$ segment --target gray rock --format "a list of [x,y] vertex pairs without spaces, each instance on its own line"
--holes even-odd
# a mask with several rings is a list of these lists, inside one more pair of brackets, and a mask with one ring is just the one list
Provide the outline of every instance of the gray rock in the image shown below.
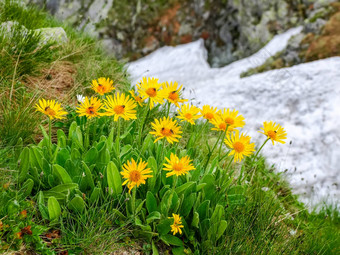
[[35,31],[41,35],[41,45],[44,45],[48,43],[54,43],[58,45],[61,45],[69,41],[66,33],[64,29],[60,27],[54,27],[52,28],[44,28],[36,29]]

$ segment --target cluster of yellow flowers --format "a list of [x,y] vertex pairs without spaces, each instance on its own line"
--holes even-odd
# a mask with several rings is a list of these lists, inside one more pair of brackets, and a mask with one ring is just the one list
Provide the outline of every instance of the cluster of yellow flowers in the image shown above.
[[[113,116],[113,121],[118,121],[120,117],[126,120],[137,119],[137,114],[136,110],[137,104],[141,107],[147,105],[147,112],[158,104],[162,104],[168,101],[168,114],[171,103],[180,109],[178,109],[176,118],[182,122],[184,121],[195,126],[195,121],[201,117],[206,120],[206,124],[211,123],[213,127],[210,129],[220,132],[220,138],[223,133],[224,142],[230,149],[229,155],[234,157],[234,161],[240,161],[245,157],[249,156],[255,152],[255,144],[250,142],[251,137],[242,133],[237,129],[245,126],[244,117],[235,110],[225,109],[219,110],[215,107],[204,105],[202,109],[190,104],[184,104],[189,100],[181,98],[182,85],[179,87],[177,82],[166,83],[161,83],[155,78],[149,78],[143,77],[141,81],[137,84],[137,92],[134,90],[129,91],[130,95],[118,92],[113,95],[106,95],[114,90],[113,81],[108,78],[101,78],[92,81],[92,89],[104,98],[93,97],[84,99],[77,108],[77,113],[81,116],[85,116],[89,118],[104,116]],[[156,137],[155,142],[161,139],[165,139],[171,144],[178,142],[182,135],[181,127],[175,118],[171,118],[167,116],[159,119],[155,119],[151,124],[152,130],[150,133]],[[125,180],[123,185],[127,185],[130,191],[141,184],[145,184],[146,179],[152,177],[150,168],[147,168],[147,163],[142,160],[138,163],[133,159],[124,164],[121,174]],[[165,158],[166,162],[163,169],[170,172],[165,176],[179,175],[183,175],[196,168],[191,164],[191,159],[187,156],[180,159],[175,154],[171,153],[170,158]],[[37,111],[44,113],[51,119],[62,119],[67,113],[61,106],[61,105],[53,100],[49,100],[41,99],[36,106]],[[272,121],[265,122],[261,133],[267,136],[267,141],[283,143],[286,138],[286,132],[280,125]],[[181,233],[180,227],[182,227],[179,215],[173,214],[174,224],[172,227],[173,234]]]

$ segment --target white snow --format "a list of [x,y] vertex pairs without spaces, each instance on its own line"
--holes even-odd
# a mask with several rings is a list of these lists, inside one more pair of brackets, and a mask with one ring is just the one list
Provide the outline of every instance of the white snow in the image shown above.
[[273,120],[284,126],[288,134],[287,143],[274,145],[268,143],[263,151],[269,163],[275,164],[278,171],[285,171],[287,178],[296,194],[300,194],[300,200],[312,207],[322,202],[340,204],[340,96],[340,57],[335,57],[302,64],[287,68],[270,71],[241,79],[240,74],[250,68],[261,65],[268,57],[285,48],[288,40],[291,36],[300,32],[302,27],[298,27],[276,36],[265,47],[255,54],[247,58],[235,62],[222,68],[211,68],[207,62],[207,53],[202,40],[187,44],[174,47],[164,47],[141,59],[128,65],[128,71],[131,75],[133,83],[137,83],[143,76],[157,77],[162,81],[177,81],[185,87],[185,97],[194,99],[199,105],[208,104],[222,108],[236,108],[245,118],[247,123],[244,129],[256,140],[258,145],[264,141],[264,136],[257,132],[264,121]]

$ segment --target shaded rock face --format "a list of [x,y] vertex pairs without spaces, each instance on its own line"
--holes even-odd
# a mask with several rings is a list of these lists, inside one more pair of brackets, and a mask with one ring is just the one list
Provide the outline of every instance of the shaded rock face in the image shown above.
[[123,57],[134,60],[146,55],[158,48],[165,45],[176,45],[190,42],[201,38],[205,39],[205,45],[208,50],[208,61],[213,67],[222,66],[244,57],[248,56],[258,50],[275,35],[301,23],[314,9],[313,4],[322,8],[329,1],[323,0],[316,1],[308,0],[260,0],[256,1],[240,0],[197,0],[193,1],[185,0],[154,1],[150,0],[122,0],[116,1],[110,0],[29,0],[44,6],[59,18],[67,20],[71,23],[101,38],[107,49],[119,58]]

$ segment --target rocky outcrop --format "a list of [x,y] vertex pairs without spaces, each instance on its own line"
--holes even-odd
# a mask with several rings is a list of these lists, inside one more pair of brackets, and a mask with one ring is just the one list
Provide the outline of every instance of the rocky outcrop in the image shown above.
[[29,0],[44,5],[59,18],[64,19],[84,30],[100,38],[107,49],[119,58],[137,59],[148,54],[158,48],[165,45],[176,45],[203,38],[209,55],[208,60],[213,67],[222,66],[247,56],[258,50],[275,35],[301,23],[314,12],[321,12],[330,0],[259,0],[255,1],[237,0],[181,0],[160,1],[150,0],[122,0],[118,1],[108,0]]

